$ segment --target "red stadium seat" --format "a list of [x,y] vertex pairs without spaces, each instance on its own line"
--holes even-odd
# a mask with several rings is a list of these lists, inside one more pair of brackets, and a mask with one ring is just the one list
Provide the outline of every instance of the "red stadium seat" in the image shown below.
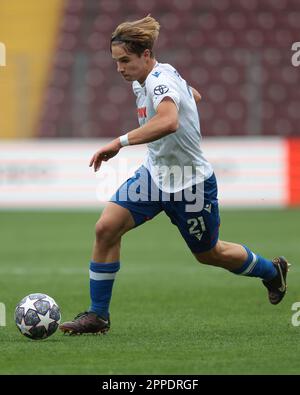
[[38,134],[44,137],[80,137],[115,136],[137,125],[134,96],[130,84],[125,84],[118,73],[109,51],[111,33],[117,25],[125,20],[139,19],[150,13],[161,22],[160,38],[156,45],[156,54],[159,61],[172,63],[187,81],[201,92],[203,98],[199,105],[203,135],[235,135],[272,134],[287,136],[299,135],[300,71],[291,64],[291,43],[299,40],[300,2],[296,0],[242,0],[238,2],[231,0],[159,0],[126,0],[68,0],[65,6],[43,105]]

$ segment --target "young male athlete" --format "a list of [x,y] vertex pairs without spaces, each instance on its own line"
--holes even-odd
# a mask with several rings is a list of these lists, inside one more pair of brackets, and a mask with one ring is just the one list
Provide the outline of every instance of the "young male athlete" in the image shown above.
[[283,257],[275,258],[271,261],[253,252],[246,246],[219,240],[219,216],[216,179],[211,166],[202,154],[200,127],[196,103],[200,98],[199,93],[188,84],[171,65],[157,62],[153,53],[153,46],[159,34],[159,24],[151,15],[140,20],[122,23],[112,34],[111,43],[112,58],[117,64],[117,69],[127,81],[131,81],[138,108],[139,127],[115,139],[95,153],[90,162],[96,172],[100,169],[101,163],[115,157],[124,146],[148,143],[148,153],[144,163],[129,180],[122,185],[106,206],[96,225],[96,236],[90,266],[90,290],[91,304],[88,311],[79,314],[74,320],[61,324],[60,328],[63,332],[72,334],[93,333],[106,333],[110,326],[109,306],[115,277],[120,267],[120,248],[122,235],[164,211],[179,230],[196,259],[201,263],[220,267],[228,270],[235,274],[261,278],[263,284],[268,290],[269,301],[273,304],[278,304],[286,293],[286,278],[289,264]]

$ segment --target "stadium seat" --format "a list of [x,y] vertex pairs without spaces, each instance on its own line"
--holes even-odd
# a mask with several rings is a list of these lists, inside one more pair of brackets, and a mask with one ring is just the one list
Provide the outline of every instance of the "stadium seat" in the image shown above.
[[161,33],[155,50],[159,61],[173,64],[187,81],[201,92],[203,98],[198,107],[200,112],[202,130],[205,135],[235,135],[274,134],[288,136],[299,134],[300,91],[296,88],[300,83],[300,72],[291,65],[291,43],[299,39],[300,2],[296,0],[259,1],[205,0],[201,1],[193,0],[131,0],[127,2],[119,0],[68,0],[65,6],[44,100],[38,134],[45,137],[54,136],[60,137],[75,136],[80,137],[115,136],[137,125],[135,99],[130,84],[125,84],[118,73],[109,51],[110,36],[116,25],[125,20],[137,19],[150,13],[161,22]]

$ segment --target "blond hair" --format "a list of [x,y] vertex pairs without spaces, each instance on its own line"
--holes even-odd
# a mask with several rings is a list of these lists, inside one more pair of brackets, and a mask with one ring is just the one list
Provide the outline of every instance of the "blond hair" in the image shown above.
[[126,48],[129,52],[137,54],[141,56],[145,49],[149,49],[152,57],[153,53],[152,51],[154,44],[157,39],[159,34],[160,25],[150,14],[142,19],[131,22],[125,22],[120,24],[115,30],[112,34],[111,41],[111,45],[115,44],[119,45],[124,43]]

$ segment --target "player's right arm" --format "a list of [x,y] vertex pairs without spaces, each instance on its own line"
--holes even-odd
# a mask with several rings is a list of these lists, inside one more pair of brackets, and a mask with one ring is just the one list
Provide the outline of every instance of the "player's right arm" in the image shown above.
[[180,96],[178,92],[177,86],[174,81],[161,73],[158,77],[154,76],[147,80],[146,88],[148,92],[148,96],[151,98],[156,114],[143,125],[114,140],[96,152],[93,156],[90,162],[90,167],[94,166],[94,171],[98,171],[101,165],[102,161],[107,161],[115,156],[124,145],[132,145],[143,144],[155,141],[177,131],[179,120],[178,121],[179,114]]
[[178,110],[176,105],[173,100],[169,97],[165,97],[158,106],[156,110],[156,115],[154,116],[147,122],[142,126],[127,133],[129,144],[132,145],[143,144],[151,142],[159,139],[171,133],[177,132],[178,124]]
[[[156,115],[154,116],[142,126],[127,133],[127,145],[145,144],[159,139],[177,131],[178,125],[178,109],[173,99],[167,96],[157,105]],[[121,142],[120,138],[117,138],[96,152],[91,159],[89,166],[94,167],[94,171],[98,171],[101,165],[102,161],[107,161],[117,155],[120,149],[124,146]]]

